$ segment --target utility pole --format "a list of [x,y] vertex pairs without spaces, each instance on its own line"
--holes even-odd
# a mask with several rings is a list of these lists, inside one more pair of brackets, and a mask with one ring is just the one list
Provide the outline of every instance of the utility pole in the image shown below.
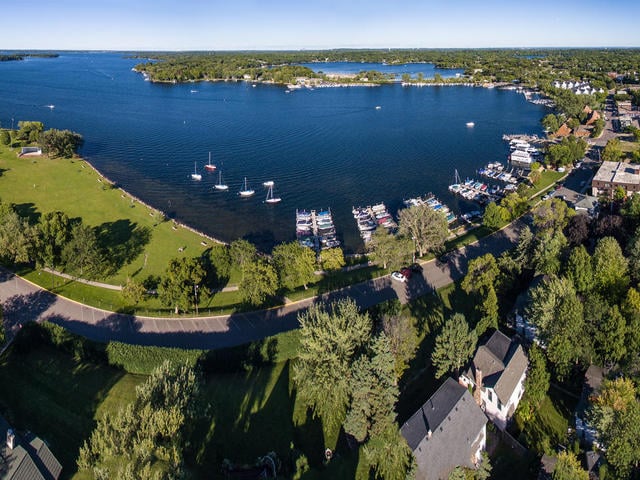
[[198,303],[197,294],[199,286],[198,285],[194,283],[194,294],[195,304],[196,316],[198,316]]

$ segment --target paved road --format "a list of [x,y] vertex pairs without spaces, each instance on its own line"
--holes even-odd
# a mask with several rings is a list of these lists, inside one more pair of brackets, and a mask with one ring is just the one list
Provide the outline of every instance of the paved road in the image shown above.
[[435,260],[425,263],[422,276],[415,276],[407,283],[392,282],[389,276],[368,281],[314,298],[288,304],[274,309],[221,316],[190,318],[159,318],[124,315],[86,306],[53,294],[36,286],[5,270],[0,270],[0,300],[3,304],[5,324],[8,336],[12,337],[23,324],[30,321],[50,321],[66,328],[75,333],[100,342],[117,341],[134,344],[190,348],[214,349],[242,344],[296,328],[298,324],[296,315],[314,302],[327,302],[348,297],[353,298],[362,309],[396,297],[404,302],[430,292],[462,277],[466,269],[468,260],[488,252],[498,255],[512,245],[522,227],[521,223],[517,222],[507,228],[470,246],[448,254],[446,262]]

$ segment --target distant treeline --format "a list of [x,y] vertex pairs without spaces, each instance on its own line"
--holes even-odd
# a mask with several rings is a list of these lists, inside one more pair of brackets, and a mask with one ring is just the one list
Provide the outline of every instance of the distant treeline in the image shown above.
[[454,69],[463,69],[467,80],[471,79],[476,82],[509,82],[518,81],[528,85],[546,86],[555,80],[596,80],[604,84],[613,81],[608,74],[613,71],[623,76],[627,83],[637,83],[635,76],[640,69],[640,49],[619,49],[455,49],[437,50],[427,49],[367,50],[351,50],[345,49],[314,51],[265,51],[154,53],[139,54],[138,58],[151,58],[157,61],[137,65],[136,70],[146,72],[152,81],[181,82],[205,80],[238,80],[249,78],[253,81],[274,81],[280,83],[290,81],[297,76],[320,77],[311,70],[295,65],[299,63],[324,62],[364,62],[394,64],[419,63],[433,63],[437,68]]
[[15,61],[24,60],[25,57],[42,58],[55,58],[60,55],[56,53],[16,53],[14,54],[0,54],[0,61]]

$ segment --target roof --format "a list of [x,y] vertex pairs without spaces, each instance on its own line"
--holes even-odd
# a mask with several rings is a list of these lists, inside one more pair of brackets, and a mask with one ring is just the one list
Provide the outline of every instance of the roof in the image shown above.
[[564,122],[554,134],[554,136],[559,137],[569,136],[570,135],[572,131],[570,127],[565,123]]
[[581,397],[576,407],[575,415],[579,418],[584,418],[585,412],[589,405],[591,396],[600,392],[602,383],[605,376],[605,372],[603,368],[592,364],[585,373],[581,395]]
[[5,480],[57,480],[62,470],[61,465],[44,442],[33,434],[28,435],[22,440],[19,435],[15,434],[15,445],[12,450],[6,444],[7,432],[11,427],[0,415],[0,479]]
[[458,465],[473,467],[471,459],[479,447],[473,443],[487,423],[487,419],[467,389],[449,377],[443,384],[414,414],[401,428],[401,433],[414,453],[418,466],[417,479],[447,478],[449,473]]
[[505,335],[497,329],[488,340],[482,345],[477,350],[467,375],[469,379],[475,379],[475,370],[479,368],[482,372],[484,386],[494,389],[500,401],[505,405],[511,397],[528,366],[528,360],[522,346]]
[[632,184],[630,185],[640,184],[640,174],[635,172],[640,171],[640,165],[628,163],[603,161],[598,171],[592,181],[598,181],[617,184]]

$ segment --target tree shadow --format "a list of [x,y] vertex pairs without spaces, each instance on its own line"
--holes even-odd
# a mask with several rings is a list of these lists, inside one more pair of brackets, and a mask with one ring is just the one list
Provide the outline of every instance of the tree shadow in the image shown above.
[[149,243],[152,233],[150,228],[143,226],[139,226],[128,219],[121,219],[114,222],[106,222],[95,228],[96,235],[99,247],[105,252],[106,265],[105,266],[105,275],[112,275],[125,265],[130,263],[143,252],[144,247]]
[[40,290],[27,294],[20,294],[9,297],[3,304],[3,312],[4,324],[7,340],[9,340],[27,323],[33,321],[38,321],[43,313],[47,311],[56,301],[56,296],[44,290]]
[[275,236],[271,230],[263,230],[261,231],[256,231],[250,232],[244,235],[242,239],[246,240],[255,245],[259,251],[270,253],[273,247],[276,243]]
[[37,211],[36,207],[34,203],[24,203],[20,204],[15,204],[14,208],[16,212],[19,216],[28,220],[29,224],[34,225],[39,222],[41,217],[41,213]]

